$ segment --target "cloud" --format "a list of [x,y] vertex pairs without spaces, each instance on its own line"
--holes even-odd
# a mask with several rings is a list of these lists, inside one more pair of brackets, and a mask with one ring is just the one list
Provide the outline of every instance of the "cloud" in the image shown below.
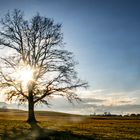
[[100,107],[104,110],[102,111],[108,111],[115,114],[120,114],[135,113],[139,113],[140,111],[140,105],[132,104],[127,104],[123,105],[111,106],[104,106]]
[[104,99],[92,98],[81,98],[82,100],[85,104],[90,103],[101,103],[105,101]]
[[116,105],[112,106],[100,105],[90,104],[86,104],[88,105],[83,106],[85,107],[81,106],[81,107],[79,106],[75,108],[75,111],[79,112],[79,114],[88,114],[86,115],[95,113],[98,114],[103,114],[105,112],[110,112],[112,114],[120,114],[124,115],[124,114],[139,113],[140,111],[140,105],[127,104],[123,105]]
[[64,112],[70,113],[87,114],[89,114],[88,115],[93,113],[96,112],[96,114],[102,114],[107,111],[107,112],[111,112],[113,114],[125,114],[133,112],[133,113],[137,112],[136,113],[140,112],[139,104],[136,102],[136,98],[134,96],[133,98],[133,93],[139,92],[139,90],[132,91],[128,93],[129,92],[118,91],[120,92],[115,91],[111,91],[111,89],[98,89],[96,90],[78,91],[78,93],[82,100],[82,102],[76,103],[78,102],[74,102],[74,104],[72,104],[68,103],[66,98],[59,97],[54,97],[50,102],[52,106],[50,106],[50,108],[45,107],[47,106],[39,106],[35,109],[50,110]]
[[133,102],[129,100],[130,101],[119,101],[119,103],[124,104],[128,104]]
[[[51,105],[52,106],[48,107],[45,105],[39,105],[35,107],[37,111],[38,110],[41,110],[54,111],[71,113],[86,114],[88,115],[93,113],[96,112],[96,114],[102,114],[105,112],[110,112],[113,114],[120,114],[135,113],[139,113],[140,111],[139,98],[137,98],[133,95],[138,95],[138,94],[140,90],[136,90],[127,92],[119,91],[120,92],[115,91],[111,91],[111,89],[98,89],[96,90],[78,91],[78,93],[82,100],[82,102],[75,102],[72,104],[67,101],[67,99],[59,96],[60,97],[55,97],[49,100],[49,102]],[[25,106],[19,106],[15,103],[8,103],[7,107],[9,108],[13,108],[26,109],[27,111],[27,105]]]

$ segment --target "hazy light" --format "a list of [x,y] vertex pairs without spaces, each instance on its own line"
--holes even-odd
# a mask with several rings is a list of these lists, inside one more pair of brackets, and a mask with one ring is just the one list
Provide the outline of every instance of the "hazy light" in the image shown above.
[[30,67],[26,66],[28,67],[24,67],[18,71],[18,75],[19,79],[22,83],[24,86],[28,86],[26,85],[32,80],[33,76],[33,71]]

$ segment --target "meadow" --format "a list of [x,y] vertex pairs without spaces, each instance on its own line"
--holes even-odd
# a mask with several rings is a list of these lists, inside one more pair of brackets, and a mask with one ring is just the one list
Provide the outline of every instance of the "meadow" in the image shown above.
[[103,140],[135,140],[139,140],[140,138],[140,118],[138,117],[105,117],[101,116],[101,117],[73,115],[69,114],[54,112],[40,111],[36,111],[36,117],[39,122],[38,122],[36,127],[32,128],[27,122],[26,124],[27,113],[26,111],[14,110],[0,110],[0,140]]

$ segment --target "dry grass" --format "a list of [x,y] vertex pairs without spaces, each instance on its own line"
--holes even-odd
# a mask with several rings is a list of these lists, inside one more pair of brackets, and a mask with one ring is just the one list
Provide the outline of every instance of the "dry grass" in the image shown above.
[[[132,119],[124,118],[97,118],[99,117],[94,118],[85,116],[71,115],[66,114],[62,113],[48,112],[37,112],[37,117],[40,122],[38,124],[42,129],[48,135],[50,139],[59,139],[61,138],[62,140],[66,139],[74,139],[75,137],[75,140],[80,139],[95,139],[99,140],[100,139],[111,140],[115,139],[120,140],[131,139],[136,140],[140,139],[140,119],[138,118],[130,118]],[[27,112],[13,110],[9,112],[0,112],[0,138],[3,139],[7,137],[10,139],[18,140],[31,139],[31,140],[36,139],[37,134],[36,133],[38,132],[32,132],[30,125],[29,125],[25,122],[27,114]],[[54,133],[51,132],[56,132]]]

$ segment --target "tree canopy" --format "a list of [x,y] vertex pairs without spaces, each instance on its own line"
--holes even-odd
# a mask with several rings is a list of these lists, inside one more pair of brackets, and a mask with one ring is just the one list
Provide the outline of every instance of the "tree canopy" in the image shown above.
[[12,53],[6,56],[1,56],[0,77],[0,86],[5,92],[8,96],[8,100],[18,99],[20,103],[27,102],[30,104],[31,102],[33,105],[40,102],[43,103],[48,104],[48,98],[55,95],[66,96],[69,101],[71,101],[74,99],[79,99],[75,91],[78,88],[84,87],[85,89],[87,86],[87,82],[82,81],[77,77],[77,73],[75,70],[76,61],[74,59],[73,53],[65,49],[65,44],[63,41],[63,34],[61,31],[62,24],[55,23],[53,19],[40,16],[38,13],[29,20],[25,20],[24,13],[21,11],[16,9],[10,13],[9,12],[1,19],[0,40],[0,45],[1,49],[10,49]]

